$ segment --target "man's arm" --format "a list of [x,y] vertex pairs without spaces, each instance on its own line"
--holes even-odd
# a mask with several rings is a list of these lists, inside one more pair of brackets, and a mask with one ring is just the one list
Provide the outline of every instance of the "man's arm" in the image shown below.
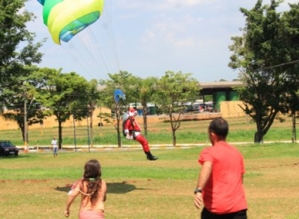
[[132,125],[131,123],[132,123],[131,119],[129,117],[125,122],[124,127],[124,131],[126,135],[126,138],[130,140],[132,140],[132,137],[129,132],[130,132],[129,129]]
[[[197,186],[196,188],[199,189],[204,189],[205,186],[210,177],[212,170],[212,162],[208,161],[205,161],[202,166],[202,168],[199,174]],[[194,203],[197,208],[199,208],[201,207],[203,203],[202,194],[201,192],[198,192],[195,194]]]

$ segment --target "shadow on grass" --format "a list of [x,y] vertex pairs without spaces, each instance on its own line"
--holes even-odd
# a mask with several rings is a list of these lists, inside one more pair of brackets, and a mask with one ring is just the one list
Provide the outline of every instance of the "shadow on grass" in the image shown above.
[[[136,188],[136,186],[135,185],[127,183],[128,182],[124,181],[119,183],[120,182],[107,183],[107,193],[110,194],[108,193],[118,194],[122,194],[130,192],[136,189],[141,190],[145,190],[141,188],[142,189]],[[55,190],[58,191],[64,192],[68,193],[70,191],[70,187],[68,184],[67,186],[61,187],[56,187]]]
[[70,191],[70,187],[68,186],[64,186],[66,187],[56,187],[55,190],[68,193]]
[[9,155],[9,156],[0,155],[0,159],[19,159],[24,157],[21,156]]
[[127,193],[132,191],[136,189],[136,186],[128,183],[126,182],[117,183],[119,182],[114,182],[112,183],[107,183],[107,193],[120,194]]

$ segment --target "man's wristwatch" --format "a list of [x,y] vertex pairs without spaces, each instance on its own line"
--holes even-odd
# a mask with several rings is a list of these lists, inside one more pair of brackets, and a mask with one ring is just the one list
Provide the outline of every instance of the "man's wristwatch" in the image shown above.
[[202,193],[202,190],[197,188],[194,190],[194,194],[201,193]]

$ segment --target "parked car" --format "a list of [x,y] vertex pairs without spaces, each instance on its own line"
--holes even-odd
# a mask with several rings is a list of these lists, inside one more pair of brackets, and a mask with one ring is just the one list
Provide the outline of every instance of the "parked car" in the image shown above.
[[0,140],[0,156],[6,156],[13,155],[18,156],[19,150],[11,141],[7,140]]

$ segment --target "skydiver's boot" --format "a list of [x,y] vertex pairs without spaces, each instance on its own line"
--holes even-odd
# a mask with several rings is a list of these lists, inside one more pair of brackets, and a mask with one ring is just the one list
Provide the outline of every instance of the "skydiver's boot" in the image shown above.
[[147,160],[153,161],[158,159],[158,157],[153,156],[150,151],[149,152],[145,152],[146,156],[147,156]]

